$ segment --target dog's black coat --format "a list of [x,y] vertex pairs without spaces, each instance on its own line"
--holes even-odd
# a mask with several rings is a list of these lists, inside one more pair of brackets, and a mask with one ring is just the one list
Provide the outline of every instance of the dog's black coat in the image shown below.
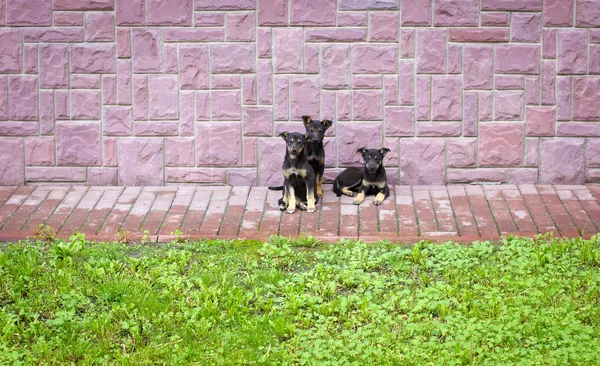
[[[305,146],[305,154],[316,176],[316,186],[317,196],[322,197],[323,193],[322,188],[322,182],[325,165],[325,152],[323,144],[323,140],[326,130],[331,127],[333,122],[325,119],[321,120],[314,120],[309,116],[302,116],[303,122],[306,129],[306,134],[309,138]],[[270,186],[269,189],[274,190],[279,190],[283,189],[283,186]]]
[[389,188],[387,184],[386,172],[382,162],[384,157],[390,150],[386,148],[374,149],[359,148],[358,151],[364,159],[364,166],[360,167],[351,167],[346,169],[335,178],[333,190],[338,197],[344,194],[350,196],[354,196],[355,191],[358,193],[353,203],[358,205],[362,203],[366,195],[371,194],[377,195],[374,201],[374,205],[380,205],[389,194]]
[[293,213],[296,207],[311,212],[315,212],[315,205],[318,200],[315,189],[316,187],[316,176],[314,171],[308,160],[305,150],[306,144],[312,138],[299,133],[292,133],[284,132],[279,135],[286,141],[286,152],[282,168],[284,177],[283,196],[279,201],[279,206],[282,211],[287,209],[288,213]]

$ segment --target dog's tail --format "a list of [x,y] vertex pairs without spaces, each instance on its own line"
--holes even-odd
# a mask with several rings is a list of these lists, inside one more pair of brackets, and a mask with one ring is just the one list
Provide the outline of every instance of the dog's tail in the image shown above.
[[333,189],[334,193],[338,196],[336,197],[340,197],[342,193],[338,185],[338,181],[337,176],[335,180],[334,179]]
[[282,186],[268,186],[268,189],[271,190],[283,190],[284,187]]

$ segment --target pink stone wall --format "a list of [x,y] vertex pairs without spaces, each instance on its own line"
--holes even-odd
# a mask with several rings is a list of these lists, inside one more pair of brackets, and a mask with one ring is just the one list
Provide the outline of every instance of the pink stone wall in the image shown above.
[[188,183],[263,185],[281,183],[280,169],[284,148],[280,131],[302,131],[302,114],[335,121],[325,141],[328,180],[344,167],[358,163],[357,147],[389,147],[391,151],[386,160],[390,182],[404,184],[434,184],[477,182],[581,184],[600,181],[600,0],[85,0],[0,0],[0,185],[46,182],[86,183],[92,185],[158,185]]

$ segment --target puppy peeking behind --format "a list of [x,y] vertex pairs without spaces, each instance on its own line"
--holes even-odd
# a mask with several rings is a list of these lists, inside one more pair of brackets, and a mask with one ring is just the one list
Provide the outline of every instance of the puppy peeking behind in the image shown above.
[[363,202],[366,194],[375,194],[376,196],[373,202],[376,205],[380,205],[389,194],[389,188],[387,184],[386,172],[382,162],[384,157],[391,150],[387,148],[375,149],[358,148],[357,151],[364,159],[364,166],[360,167],[351,167],[346,169],[335,178],[333,189],[338,197],[343,194],[348,196],[353,197],[355,192],[358,192],[354,200],[354,204],[359,205]]
[[316,176],[314,171],[305,154],[305,144],[310,141],[312,137],[299,133],[294,133],[282,132],[279,136],[283,138],[286,142],[286,152],[282,168],[284,177],[283,196],[278,202],[281,211],[285,210],[289,213],[294,213],[297,207],[308,212],[315,212],[315,205],[318,200],[316,193]]

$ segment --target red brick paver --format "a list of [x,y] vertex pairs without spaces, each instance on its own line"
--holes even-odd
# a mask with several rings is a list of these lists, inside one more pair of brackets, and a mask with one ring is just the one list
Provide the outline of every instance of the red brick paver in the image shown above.
[[294,214],[279,211],[278,201],[282,191],[271,191],[264,187],[239,187],[219,186],[117,187],[41,186],[0,187],[0,241],[11,241],[33,236],[38,225],[48,225],[59,233],[59,237],[68,237],[72,232],[81,231],[92,240],[117,240],[117,231],[135,241],[145,236],[148,241],[167,241],[178,235],[194,238],[241,238],[265,240],[271,235],[297,236],[309,235],[329,240],[344,238],[358,238],[368,241],[387,239],[392,241],[413,242],[426,238],[438,242],[448,240],[463,242],[492,239],[508,234],[527,235],[550,232],[557,236],[574,237],[582,233],[586,238],[596,234],[600,228],[600,186],[502,185],[491,186],[468,185],[436,186],[393,186],[388,198],[379,207],[373,204],[374,196],[368,196],[361,206],[354,205],[351,197],[337,197],[328,185],[313,214],[297,210]]

